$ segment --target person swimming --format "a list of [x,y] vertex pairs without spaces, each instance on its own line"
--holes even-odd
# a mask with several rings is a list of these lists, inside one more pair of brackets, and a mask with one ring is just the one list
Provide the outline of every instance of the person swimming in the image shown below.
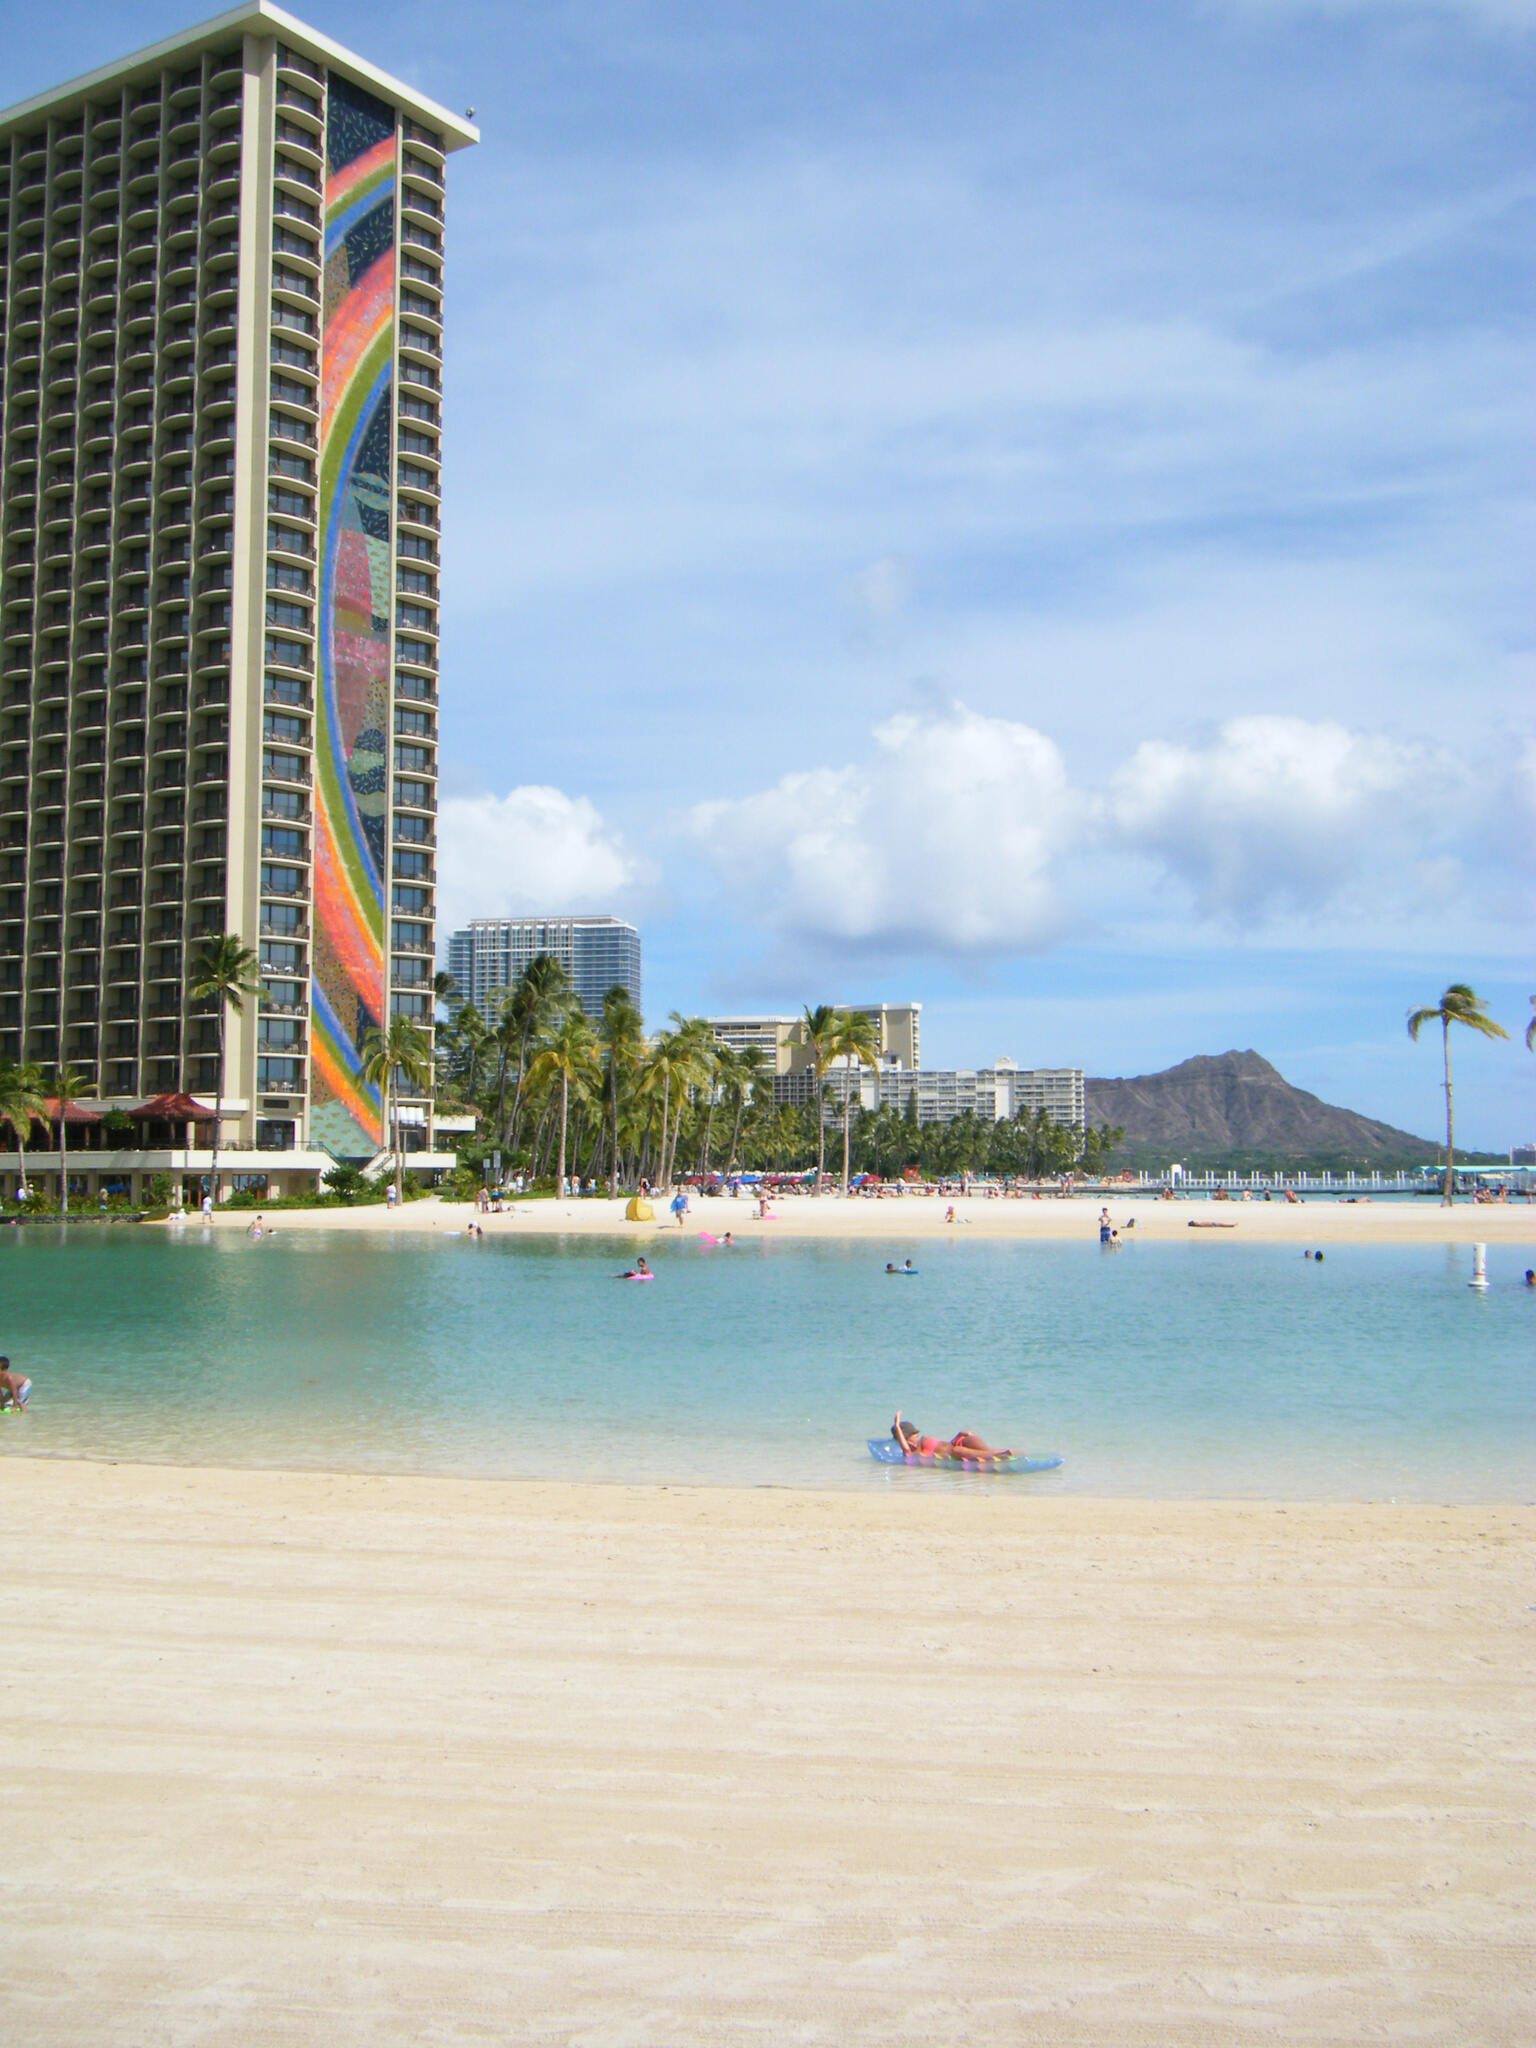
[[643,1256],[637,1258],[633,1267],[614,1277],[629,1280],[649,1280],[655,1278]]

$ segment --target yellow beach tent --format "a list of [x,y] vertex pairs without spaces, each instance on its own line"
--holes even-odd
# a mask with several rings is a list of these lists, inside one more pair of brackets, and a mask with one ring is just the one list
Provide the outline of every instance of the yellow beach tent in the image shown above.
[[650,1203],[638,1195],[631,1197],[626,1207],[625,1218],[630,1221],[654,1221],[654,1212]]

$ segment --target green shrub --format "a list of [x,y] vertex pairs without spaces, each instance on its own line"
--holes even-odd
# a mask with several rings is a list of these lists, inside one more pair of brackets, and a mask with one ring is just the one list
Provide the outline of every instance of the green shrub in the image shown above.
[[175,1180],[169,1172],[159,1171],[150,1175],[144,1191],[144,1204],[151,1209],[169,1209],[174,1201],[175,1191]]

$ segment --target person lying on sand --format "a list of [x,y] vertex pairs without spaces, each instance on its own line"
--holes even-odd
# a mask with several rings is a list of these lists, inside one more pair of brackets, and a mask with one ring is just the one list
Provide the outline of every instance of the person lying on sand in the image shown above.
[[990,1447],[978,1434],[965,1430],[957,1431],[951,1440],[942,1440],[922,1434],[914,1424],[904,1420],[898,1409],[890,1432],[907,1455],[947,1457],[963,1460],[1000,1460],[1013,1456],[1012,1450]]

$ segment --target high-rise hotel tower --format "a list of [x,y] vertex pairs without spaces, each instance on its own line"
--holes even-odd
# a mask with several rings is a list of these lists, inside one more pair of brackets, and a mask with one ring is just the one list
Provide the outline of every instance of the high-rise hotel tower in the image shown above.
[[[81,1068],[98,1106],[126,1108],[171,1090],[210,1098],[218,1077],[216,1016],[187,997],[199,940],[227,930],[260,947],[262,995],[228,1020],[223,1079],[230,1158],[292,1150],[290,1168],[374,1155],[383,1137],[379,1093],[361,1078],[360,1040],[394,1011],[432,1024],[444,157],[477,137],[475,129],[262,0],[253,1],[0,115],[0,1057]],[[435,1153],[425,1101],[406,1112],[420,1144]]]

